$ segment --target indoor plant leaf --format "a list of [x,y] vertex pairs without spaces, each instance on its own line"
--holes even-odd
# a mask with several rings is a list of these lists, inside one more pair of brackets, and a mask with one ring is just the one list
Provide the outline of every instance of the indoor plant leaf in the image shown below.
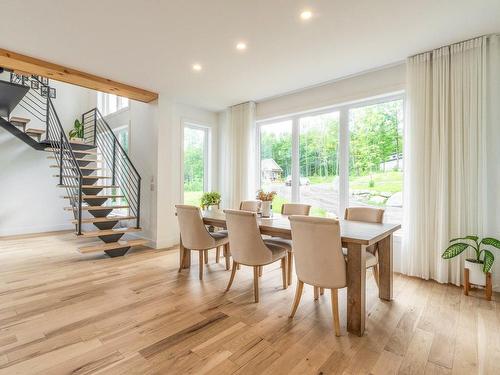
[[450,259],[460,254],[471,245],[464,243],[456,243],[451,245],[443,252],[442,257],[444,259]]
[[481,242],[482,244],[489,245],[496,247],[498,249],[500,249],[500,240],[498,240],[494,238],[486,237],[488,238],[483,238],[483,240]]
[[466,240],[464,239],[476,241],[480,238],[477,236],[470,235],[465,237],[455,238],[454,238],[449,241],[452,242],[459,240]]
[[493,253],[488,250],[484,250],[484,258],[483,271],[484,273],[488,273],[490,270],[494,262],[494,257]]

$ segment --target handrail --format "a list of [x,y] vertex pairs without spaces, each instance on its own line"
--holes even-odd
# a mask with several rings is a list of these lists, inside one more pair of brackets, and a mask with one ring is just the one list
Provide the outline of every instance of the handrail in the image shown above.
[[84,140],[86,144],[90,144],[99,147],[104,160],[109,169],[112,171],[112,186],[118,180],[121,190],[126,199],[131,210],[136,215],[136,227],[140,228],[140,209],[141,177],[128,155],[118,140],[115,134],[100,112],[96,107],[82,114],[82,124],[84,128]]

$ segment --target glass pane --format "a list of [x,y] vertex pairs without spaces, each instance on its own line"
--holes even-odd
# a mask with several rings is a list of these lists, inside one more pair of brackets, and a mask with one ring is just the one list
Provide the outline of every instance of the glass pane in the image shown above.
[[379,104],[351,109],[349,115],[350,146],[349,161],[349,206],[369,206],[385,208],[384,222],[401,223],[403,211],[402,202],[403,174],[403,156],[402,152],[403,140],[403,100],[397,100]]
[[184,127],[184,203],[187,204],[199,206],[201,197],[204,191],[205,161],[205,139],[206,133],[203,129],[199,129],[188,127]]
[[292,121],[281,122],[260,126],[260,141],[261,189],[267,192],[276,190],[277,194],[273,202],[273,211],[280,213],[282,204],[291,201],[291,180],[292,158]]
[[109,114],[113,113],[117,111],[117,99],[116,95],[110,94],[106,94],[107,108],[107,114]]
[[129,106],[129,99],[127,98],[122,97],[118,97],[118,110],[125,108]]
[[339,204],[339,167],[338,160],[339,138],[339,112],[334,112],[318,115],[300,118],[299,167],[300,165],[299,198],[300,202],[312,205],[311,215],[318,216],[337,216]]

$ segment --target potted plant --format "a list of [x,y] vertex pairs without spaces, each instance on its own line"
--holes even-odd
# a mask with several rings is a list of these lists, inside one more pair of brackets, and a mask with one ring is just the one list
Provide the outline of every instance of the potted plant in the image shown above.
[[74,127],[69,133],[70,142],[71,141],[80,143],[84,143],[84,127],[82,123],[77,119],[75,119],[74,123]]
[[263,217],[269,217],[271,216],[272,206],[272,202],[274,198],[277,194],[275,191],[267,192],[267,193],[260,189],[257,193],[256,198],[262,202],[261,209],[262,218]]
[[[500,240],[490,237],[486,237],[480,240],[478,236],[470,235],[465,237],[457,238],[450,240],[451,245],[443,252],[442,257],[444,259],[450,259],[459,255],[470,247],[475,251],[474,258],[469,258],[465,259],[464,267],[469,270],[469,282],[474,285],[485,286],[486,284],[486,274],[490,271],[494,261],[494,254],[484,246],[491,246],[500,250]],[[456,242],[458,241],[466,241],[464,242]]]
[[200,204],[203,210],[204,209],[210,209],[214,206],[218,207],[219,208],[221,201],[221,197],[220,193],[216,192],[207,192],[202,195]]

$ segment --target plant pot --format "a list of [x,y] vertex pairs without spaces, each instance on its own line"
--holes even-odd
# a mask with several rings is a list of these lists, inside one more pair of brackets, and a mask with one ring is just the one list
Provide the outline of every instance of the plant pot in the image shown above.
[[271,215],[272,205],[272,201],[262,201],[261,206],[261,213],[262,217],[270,217]]
[[483,262],[479,262],[474,259],[466,259],[464,263],[464,268],[469,269],[469,283],[480,286],[486,286],[486,275],[483,271]]
[[78,138],[74,137],[76,138],[71,138],[70,141],[72,143],[83,143],[81,144],[85,143],[84,139],[82,138]]

